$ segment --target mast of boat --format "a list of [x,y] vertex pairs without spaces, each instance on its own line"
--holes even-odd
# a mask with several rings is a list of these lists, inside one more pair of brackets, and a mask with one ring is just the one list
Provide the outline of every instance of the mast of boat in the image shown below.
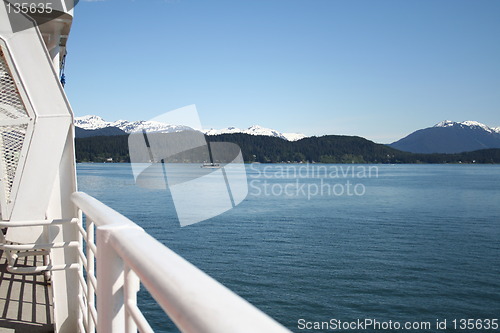
[[[72,23],[74,0],[52,0],[48,2],[39,1],[38,6],[32,7],[30,2],[24,7],[16,1],[3,0],[0,6],[0,166],[0,213],[2,225],[7,227],[6,240],[15,243],[33,243],[43,248],[43,244],[51,244],[50,261],[45,268],[51,271],[54,306],[54,320],[56,332],[77,332],[79,279],[78,272],[71,264],[79,261],[76,247],[54,245],[79,241],[76,224],[67,222],[79,216],[77,210],[70,200],[70,194],[76,191],[73,114],[60,81],[59,71],[66,53],[66,43]],[[33,13],[32,8],[38,9]]]

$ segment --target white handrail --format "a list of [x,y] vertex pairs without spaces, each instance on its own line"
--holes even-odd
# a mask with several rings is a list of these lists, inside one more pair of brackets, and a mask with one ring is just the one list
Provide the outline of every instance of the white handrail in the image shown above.
[[81,192],[76,192],[72,194],[72,200],[77,206],[80,209],[98,226],[116,225],[121,227],[125,226],[136,227],[142,229],[136,224],[121,214],[107,206],[101,202],[85,193]]
[[[32,266],[16,266],[16,259],[31,256],[46,256],[46,259],[50,258],[50,250],[61,248],[78,248],[81,244],[77,241],[56,242],[48,243],[36,243],[16,244],[8,243],[2,233],[0,233],[0,250],[4,250],[7,260],[7,271],[14,274],[37,274],[42,272],[75,269],[79,269],[79,265],[75,263],[66,263],[57,265],[53,265],[49,260],[48,264],[41,266],[34,265]],[[73,224],[78,225],[79,219],[75,218],[71,219],[36,220],[26,221],[0,221],[0,228],[7,228],[28,227],[33,226],[42,227]]]
[[117,322],[115,317],[124,316],[122,312],[113,310],[124,306],[129,300],[125,299],[123,289],[127,288],[123,282],[124,272],[129,268],[137,275],[142,283],[182,332],[234,333],[239,332],[290,332],[288,330],[239,296],[163,245],[130,220],[85,193],[77,192],[72,195],[72,201],[96,224],[98,285],[97,294],[99,319],[98,324],[98,331],[125,331],[125,318],[119,318]]
[[77,223],[78,219],[74,218],[76,219],[58,219],[50,220],[28,221],[14,221],[16,222],[8,221],[0,221],[0,228],[24,227],[35,226],[44,226],[57,225],[69,223]]

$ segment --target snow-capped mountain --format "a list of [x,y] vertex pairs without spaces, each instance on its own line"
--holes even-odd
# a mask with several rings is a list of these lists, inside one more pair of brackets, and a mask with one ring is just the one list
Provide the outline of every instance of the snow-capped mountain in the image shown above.
[[[95,130],[110,127],[115,127],[120,129],[127,133],[130,133],[143,130],[150,132],[177,132],[187,130],[193,130],[189,127],[181,125],[174,125],[153,121],[136,121],[118,120],[114,122],[109,122],[98,116],[90,115],[80,117],[75,117],[75,126],[87,130]],[[296,141],[306,137],[305,135],[297,133],[282,133],[278,131],[255,125],[245,129],[241,129],[234,127],[230,127],[223,129],[216,129],[202,130],[202,132],[208,135],[213,135],[239,133],[243,133],[253,135],[259,135],[275,137],[290,141]]]
[[482,129],[490,133],[500,133],[500,127],[494,127],[492,128],[486,125],[476,121],[469,121],[457,122],[446,120],[434,125],[434,127],[452,127],[456,126],[464,128],[473,128]]
[[286,140],[291,141],[297,141],[307,137],[303,134],[299,133],[282,133]]
[[457,122],[446,120],[431,127],[416,131],[398,141],[391,144],[390,146],[397,149],[415,153],[458,153],[483,149],[496,148],[500,148],[500,127],[490,127],[476,121],[469,121]]
[[79,117],[75,117],[75,126],[88,130],[95,130],[110,127],[115,127],[120,129],[127,133],[130,133],[144,130],[152,132],[177,132],[187,130],[193,130],[187,126],[177,125],[172,125],[154,121],[135,121],[131,122],[126,120],[118,120],[114,122],[108,122],[99,116],[91,115],[87,116]]
[[75,117],[74,122],[75,126],[76,126],[83,129],[89,130],[93,130],[107,127],[111,126],[111,123],[106,121],[102,118],[98,116],[92,115],[85,115],[87,116],[79,117]]
[[214,129],[204,130],[203,132],[208,135],[230,134],[237,133],[242,133],[252,135],[258,135],[276,137],[286,140],[291,141],[296,141],[306,137],[304,134],[294,133],[282,133],[278,131],[271,129],[262,127],[258,125],[254,125],[246,129],[241,129],[234,127],[230,127],[223,129],[218,130]]

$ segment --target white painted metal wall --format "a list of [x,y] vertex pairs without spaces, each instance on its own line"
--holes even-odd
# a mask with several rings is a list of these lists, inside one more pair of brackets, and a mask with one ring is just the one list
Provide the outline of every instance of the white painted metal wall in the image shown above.
[[[13,19],[29,28],[14,32],[10,23],[13,17],[8,15],[6,7],[3,2],[0,6],[0,44],[5,61],[9,67],[2,74],[14,83],[13,93],[17,93],[21,101],[13,107],[26,110],[27,127],[22,143],[22,148],[16,155],[15,168],[11,170],[14,185],[10,190],[8,200],[1,200],[2,223],[19,223],[29,221],[71,220],[77,216],[77,210],[70,200],[70,196],[76,189],[73,116],[71,109],[59,80],[59,58],[61,47],[66,42],[61,42],[64,31],[69,31],[71,13],[65,13],[65,21],[50,26],[45,25],[45,36],[41,34],[34,20],[27,16],[19,14]],[[74,332],[77,326],[78,308],[77,304],[78,290],[78,271],[74,269],[53,271],[52,280],[54,299],[54,315],[56,332]],[[9,227],[6,236],[7,240],[21,243],[46,244],[78,241],[76,224],[67,223],[44,226]],[[77,262],[78,256],[75,247],[60,247],[49,249],[52,265],[64,265]],[[7,116],[0,119],[1,136],[7,137],[15,132],[5,127],[9,121],[10,113],[4,112]],[[5,109],[11,106],[8,100],[0,99],[0,107]],[[11,156],[6,156],[0,163],[4,165]],[[51,47],[50,53],[46,46]]]

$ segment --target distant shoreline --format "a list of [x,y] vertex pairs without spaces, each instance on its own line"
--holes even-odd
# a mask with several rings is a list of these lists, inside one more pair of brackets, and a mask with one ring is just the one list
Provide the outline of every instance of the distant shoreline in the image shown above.
[[[289,165],[293,166],[318,165],[500,165],[500,162],[494,163],[430,163],[368,163],[326,163],[322,162],[308,163],[297,163],[275,162],[244,162],[245,165]],[[77,161],[76,164],[134,164],[131,162],[126,162],[122,161],[116,162],[103,162],[81,161]],[[168,162],[165,164],[191,164],[200,165],[203,163],[193,162]],[[157,163],[162,163],[160,162],[154,162]]]
[[[273,137],[259,136],[244,134],[223,134],[209,137],[209,143],[224,142],[236,144],[240,148],[245,162],[300,164],[302,163],[347,164],[500,164],[500,149],[496,148],[451,154],[438,153],[430,154],[413,153],[401,151],[383,144],[378,144],[363,138],[354,136],[340,136],[334,135],[319,137],[311,137],[292,142]],[[128,143],[128,136],[107,136],[80,138],[75,140],[76,162],[130,162]],[[189,150],[170,157],[170,162],[182,162],[203,163],[208,157],[200,157]],[[156,156],[162,156],[161,152]]]

